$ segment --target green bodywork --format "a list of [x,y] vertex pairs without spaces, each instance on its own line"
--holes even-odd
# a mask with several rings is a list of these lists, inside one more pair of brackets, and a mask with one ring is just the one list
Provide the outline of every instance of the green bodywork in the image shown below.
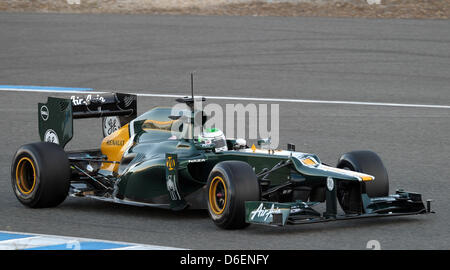
[[[187,208],[207,209],[205,186],[211,171],[218,162],[233,160],[244,161],[252,167],[261,185],[261,201],[246,202],[246,222],[253,223],[275,225],[284,225],[298,213],[302,216],[307,216],[314,220],[318,218],[336,218],[336,190],[326,188],[328,179],[339,181],[353,181],[364,185],[360,176],[322,164],[319,158],[313,154],[282,150],[253,150],[248,147],[233,150],[234,140],[227,140],[228,151],[215,152],[214,145],[205,145],[195,138],[185,139],[181,138],[166,126],[148,125],[148,119],[157,123],[167,123],[174,120],[171,108],[163,108],[157,107],[132,120],[121,129],[128,129],[130,139],[129,146],[123,153],[117,172],[102,171],[99,166],[89,174],[86,169],[76,170],[78,177],[74,177],[71,196],[83,196],[123,203],[154,206],[180,210]],[[60,145],[64,147],[73,135],[73,121],[71,99],[49,98],[47,103],[39,105],[39,131],[41,140],[45,140],[45,134],[50,128],[58,135]],[[327,202],[327,212],[322,215],[310,208],[318,202],[288,201],[270,201],[278,188],[290,185],[297,187],[320,188],[325,194],[323,201]],[[106,162],[103,153],[99,150],[67,152],[74,168],[86,168],[91,165]],[[368,198],[366,194],[362,194],[365,214],[375,213],[380,204]],[[306,158],[313,160],[315,164],[306,164],[302,162]],[[43,106],[49,110],[48,115],[42,112]],[[84,183],[86,187],[80,188],[76,185]],[[99,185],[107,187],[100,190]],[[407,197],[410,193],[400,194]],[[390,204],[385,201],[380,203]]]
[[[307,166],[301,163],[300,158],[311,157],[321,163],[316,155],[296,152],[260,150],[254,152],[247,148],[245,152],[235,150],[215,152],[213,147],[204,146],[196,139],[171,139],[172,134],[167,128],[163,129],[145,127],[145,121],[150,120],[160,122],[168,122],[172,113],[171,108],[158,107],[141,115],[129,123],[128,128],[132,142],[125,152],[116,177],[114,195],[118,199],[158,205],[164,205],[176,209],[188,207],[205,208],[204,202],[200,199],[194,201],[199,203],[189,203],[188,196],[195,193],[195,197],[202,198],[201,191],[208,179],[209,173],[217,163],[229,160],[238,160],[246,162],[251,165],[256,173],[271,169],[279,163],[289,161],[289,164],[270,173],[270,186],[276,186],[292,180],[308,185],[323,185],[327,177],[358,181],[358,179],[349,175],[326,171],[319,167]],[[44,135],[48,129],[54,130],[58,136],[60,145],[64,147],[73,136],[73,122],[71,101],[69,99],[49,98],[47,103],[39,103],[39,109],[39,113],[45,105],[48,109],[48,117],[45,121],[40,112],[39,115],[39,131],[41,140],[45,140]],[[176,191],[181,197],[172,201],[167,183],[168,172],[166,166],[167,155],[171,155],[177,164]],[[231,145],[233,141],[228,139],[227,143]],[[85,158],[95,158],[86,154]]]
[[48,132],[54,131],[59,139],[59,144],[63,147],[72,139],[73,135],[73,122],[71,100],[58,98],[49,97],[47,103],[38,103],[38,121],[39,133],[41,141],[48,141],[48,138],[45,138],[45,134]]

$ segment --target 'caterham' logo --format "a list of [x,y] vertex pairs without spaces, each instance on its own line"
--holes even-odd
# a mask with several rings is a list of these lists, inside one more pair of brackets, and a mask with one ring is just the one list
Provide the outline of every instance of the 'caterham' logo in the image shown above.
[[176,163],[174,159],[171,156],[167,157],[166,164],[166,165],[169,170],[170,171],[175,169]]

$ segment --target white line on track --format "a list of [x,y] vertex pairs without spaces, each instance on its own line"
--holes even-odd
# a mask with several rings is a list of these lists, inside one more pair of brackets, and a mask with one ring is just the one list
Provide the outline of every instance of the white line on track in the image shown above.
[[[244,101],[271,102],[299,103],[322,104],[332,104],[351,105],[374,106],[397,107],[423,108],[444,109],[450,109],[450,105],[415,104],[399,103],[368,102],[350,101],[326,100],[297,99],[275,98],[238,97],[215,96],[203,96],[210,100],[235,100]],[[116,90],[88,91],[64,90],[31,89],[11,88],[0,88],[1,91],[28,92],[60,93],[85,94],[101,94],[111,92],[127,92],[125,91]],[[171,94],[161,94],[139,93],[129,93],[142,97],[180,98],[187,95]]]

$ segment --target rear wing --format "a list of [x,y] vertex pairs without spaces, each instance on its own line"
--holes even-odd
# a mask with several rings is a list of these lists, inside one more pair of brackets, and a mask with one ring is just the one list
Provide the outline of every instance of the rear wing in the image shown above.
[[73,119],[94,118],[103,118],[103,135],[106,136],[137,117],[137,99],[136,95],[117,93],[106,93],[104,94],[91,94],[80,96],[73,96],[69,99],[65,98],[48,97],[47,103],[38,103],[39,134],[42,141],[57,143],[63,147],[73,138]]

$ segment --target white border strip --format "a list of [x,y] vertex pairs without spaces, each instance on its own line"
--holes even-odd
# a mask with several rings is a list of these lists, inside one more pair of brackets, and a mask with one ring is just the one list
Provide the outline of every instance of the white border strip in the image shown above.
[[[423,108],[444,109],[450,109],[450,105],[415,104],[399,103],[368,102],[348,101],[317,100],[301,99],[270,98],[241,97],[213,96],[202,96],[211,100],[229,100],[271,102],[301,103],[320,104],[332,104],[351,105],[374,106],[397,107]],[[116,90],[88,91],[60,90],[38,89],[4,88],[0,88],[1,91],[28,92],[36,92],[59,93],[93,94],[99,94],[113,92],[127,92],[125,91]],[[137,93],[129,93],[142,97],[150,97],[173,98],[179,98],[187,95],[171,94],[159,94]]]
[[12,234],[25,235],[29,237],[16,238],[0,241],[0,250],[18,250],[34,248],[45,248],[46,246],[61,245],[65,244],[76,249],[77,243],[86,242],[99,242],[107,244],[111,244],[124,245],[124,247],[114,248],[110,250],[182,250],[184,249],[165,246],[140,244],[124,242],[103,240],[97,239],[74,237],[63,236],[31,233],[7,231],[0,231],[0,233],[8,234]]

